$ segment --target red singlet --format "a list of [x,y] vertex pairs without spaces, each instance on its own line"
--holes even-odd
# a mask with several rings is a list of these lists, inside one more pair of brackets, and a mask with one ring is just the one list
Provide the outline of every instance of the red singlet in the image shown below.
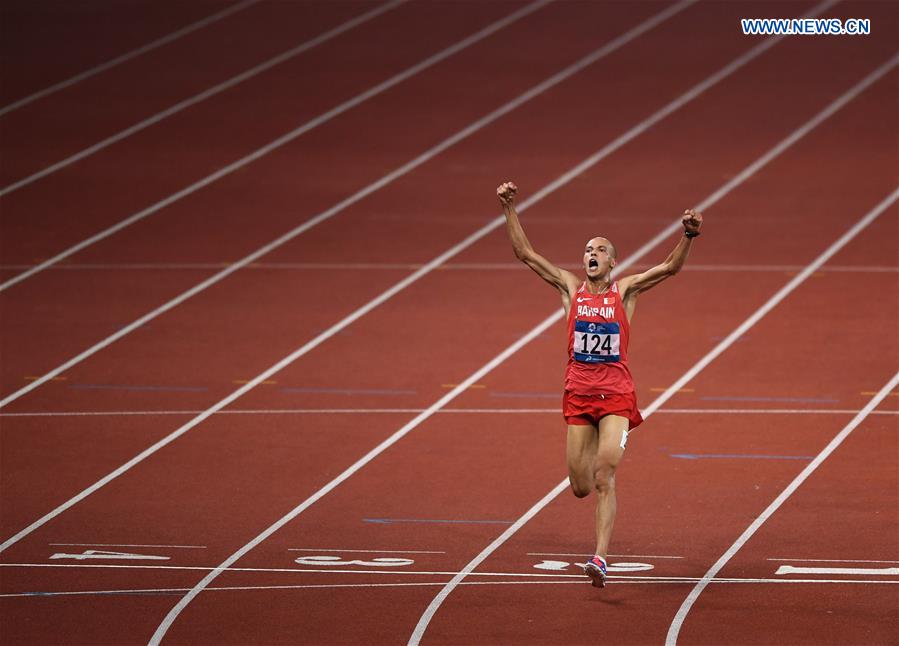
[[568,345],[568,362],[565,375],[565,391],[581,395],[603,395],[635,392],[635,388],[627,363],[627,352],[629,336],[629,325],[616,281],[606,293],[596,295],[590,294],[586,287],[586,283],[582,284],[571,304],[568,321],[569,336]]

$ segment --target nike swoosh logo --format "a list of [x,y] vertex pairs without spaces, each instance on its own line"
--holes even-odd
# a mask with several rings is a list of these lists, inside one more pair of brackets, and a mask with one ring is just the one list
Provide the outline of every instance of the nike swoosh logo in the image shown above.
[[578,303],[585,302],[591,300],[590,298],[578,298],[576,299]]

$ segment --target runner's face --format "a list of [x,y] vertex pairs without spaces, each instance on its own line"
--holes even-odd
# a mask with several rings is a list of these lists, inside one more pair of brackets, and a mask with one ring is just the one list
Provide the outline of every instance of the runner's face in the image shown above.
[[588,277],[597,277],[602,276],[609,272],[615,264],[615,259],[613,255],[613,247],[609,240],[605,238],[600,237],[589,240],[586,246],[583,261],[585,271]]

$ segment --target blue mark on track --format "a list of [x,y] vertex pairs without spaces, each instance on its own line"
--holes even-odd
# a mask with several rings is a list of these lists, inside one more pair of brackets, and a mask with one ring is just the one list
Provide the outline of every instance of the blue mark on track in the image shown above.
[[838,403],[840,399],[824,398],[781,397],[765,397],[743,396],[704,396],[699,399],[709,401],[740,401],[763,402],[784,402],[807,403]]
[[282,388],[280,392],[291,393],[320,393],[331,394],[354,395],[394,395],[417,394],[417,390],[387,389],[351,389],[329,388],[317,388],[290,387],[286,388]]
[[134,597],[145,596],[170,597],[183,597],[185,592],[189,592],[189,588],[184,588],[179,590],[100,590],[89,592],[80,592],[76,593],[66,592],[23,592],[22,594],[27,597],[58,597],[91,596],[130,596]]
[[380,518],[362,518],[364,522],[380,524],[409,523],[444,524],[496,524],[511,525],[513,521],[495,520],[472,520],[450,519],[402,519]]
[[785,460],[812,460],[814,456],[769,455],[763,454],[701,454],[682,453],[669,455],[674,458],[694,460],[699,459],[762,459]]
[[533,392],[490,392],[490,397],[521,398],[526,398],[530,397],[537,398],[550,398],[561,399],[562,395],[561,392],[557,393]]
[[162,392],[166,391],[177,392],[207,392],[209,389],[205,387],[190,387],[168,386],[138,385],[95,384],[71,384],[68,388],[87,390],[87,389],[98,390],[117,390]]

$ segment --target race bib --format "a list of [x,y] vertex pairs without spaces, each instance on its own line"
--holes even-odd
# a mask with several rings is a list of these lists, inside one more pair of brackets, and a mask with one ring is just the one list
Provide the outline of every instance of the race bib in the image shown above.
[[599,323],[576,320],[573,341],[574,360],[585,363],[616,362],[620,361],[620,331],[619,324],[615,322]]

